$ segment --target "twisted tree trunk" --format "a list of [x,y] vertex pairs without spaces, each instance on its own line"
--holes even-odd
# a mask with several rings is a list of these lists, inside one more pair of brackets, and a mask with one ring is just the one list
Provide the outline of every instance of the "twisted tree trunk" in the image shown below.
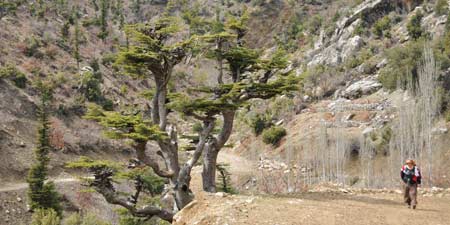
[[219,134],[217,137],[212,137],[204,149],[202,178],[203,186],[203,190],[209,192],[216,192],[216,171],[217,159],[219,152],[223,147],[228,140],[231,134],[233,128],[235,111],[233,110],[226,110],[222,112],[223,121],[223,125]]

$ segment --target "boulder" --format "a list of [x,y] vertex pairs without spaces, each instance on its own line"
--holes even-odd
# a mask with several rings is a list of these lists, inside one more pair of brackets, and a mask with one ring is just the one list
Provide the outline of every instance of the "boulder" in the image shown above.
[[355,82],[348,87],[342,92],[342,96],[350,99],[362,97],[360,96],[365,95],[371,94],[377,91],[382,88],[382,84],[376,80],[372,79],[366,79]]

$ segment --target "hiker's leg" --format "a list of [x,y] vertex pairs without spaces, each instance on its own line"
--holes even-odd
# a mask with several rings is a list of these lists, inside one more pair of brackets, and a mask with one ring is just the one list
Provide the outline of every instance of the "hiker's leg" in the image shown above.
[[410,190],[409,186],[405,184],[404,189],[404,202],[409,205],[411,204],[410,191]]
[[414,209],[417,204],[417,184],[413,184],[415,185],[411,185],[411,187],[409,189],[409,193],[411,200],[411,204],[413,207]]

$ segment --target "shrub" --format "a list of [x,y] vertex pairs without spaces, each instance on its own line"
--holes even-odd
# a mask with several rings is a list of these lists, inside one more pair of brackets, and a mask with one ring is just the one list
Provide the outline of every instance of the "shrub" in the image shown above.
[[312,17],[308,24],[308,29],[310,33],[314,34],[318,34],[322,25],[323,19],[320,15],[316,15]]
[[420,10],[414,15],[413,15],[411,19],[407,25],[407,30],[409,35],[412,39],[416,40],[422,36],[424,32],[421,26],[421,24],[423,16],[422,12]]
[[385,35],[389,36],[389,30],[391,26],[391,19],[388,17],[390,16],[385,16],[377,21],[374,25],[372,32],[378,37],[387,36]]
[[108,53],[110,54],[104,54],[102,58],[101,63],[105,66],[111,65],[116,61],[117,55],[112,53]]
[[27,37],[24,42],[24,46],[22,47],[22,51],[26,56],[31,57],[42,58],[43,56],[43,55],[39,50],[39,48],[43,45],[41,40],[33,36],[29,37]]
[[33,213],[31,225],[60,225],[60,219],[57,213],[52,209],[38,209]]
[[24,88],[26,87],[27,79],[24,73],[20,72],[14,65],[9,64],[4,67],[0,68],[0,78],[7,78],[12,80],[16,86],[20,88]]
[[380,71],[379,79],[385,88],[392,90],[396,89],[398,82],[401,86],[402,89],[406,83],[406,80],[412,77],[417,77],[417,59],[422,58],[423,41],[418,42],[411,42],[403,46],[399,46],[391,49],[387,51],[386,55],[388,60],[388,65]]
[[436,4],[435,5],[435,13],[440,16],[440,15],[444,15],[448,10],[448,1],[446,0],[437,0]]
[[249,122],[254,134],[257,136],[261,134],[263,131],[265,129],[271,126],[272,125],[271,120],[271,118],[264,114],[257,114],[257,115],[251,118]]
[[83,93],[87,100],[92,101],[96,101],[100,100],[101,96],[100,84],[100,80],[95,77],[95,73],[91,72],[86,72],[81,75],[79,83],[80,83],[80,91]]
[[262,135],[263,139],[263,142],[267,144],[271,144],[274,146],[278,145],[279,142],[287,133],[285,129],[281,127],[277,127],[275,126],[263,131]]

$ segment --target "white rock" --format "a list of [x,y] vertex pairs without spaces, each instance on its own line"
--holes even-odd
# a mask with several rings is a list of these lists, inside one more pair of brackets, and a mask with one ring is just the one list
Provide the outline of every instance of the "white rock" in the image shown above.
[[222,192],[218,192],[214,194],[216,195],[214,196],[221,197],[225,197],[229,194]]
[[354,83],[348,87],[343,91],[342,96],[350,98],[357,98],[361,96],[361,95],[365,95],[373,93],[381,88],[382,88],[382,84],[376,80],[368,79],[363,79],[365,80],[361,80]]
[[368,127],[364,129],[362,133],[364,136],[365,136],[373,132],[374,130],[375,132],[375,129],[371,127]]

